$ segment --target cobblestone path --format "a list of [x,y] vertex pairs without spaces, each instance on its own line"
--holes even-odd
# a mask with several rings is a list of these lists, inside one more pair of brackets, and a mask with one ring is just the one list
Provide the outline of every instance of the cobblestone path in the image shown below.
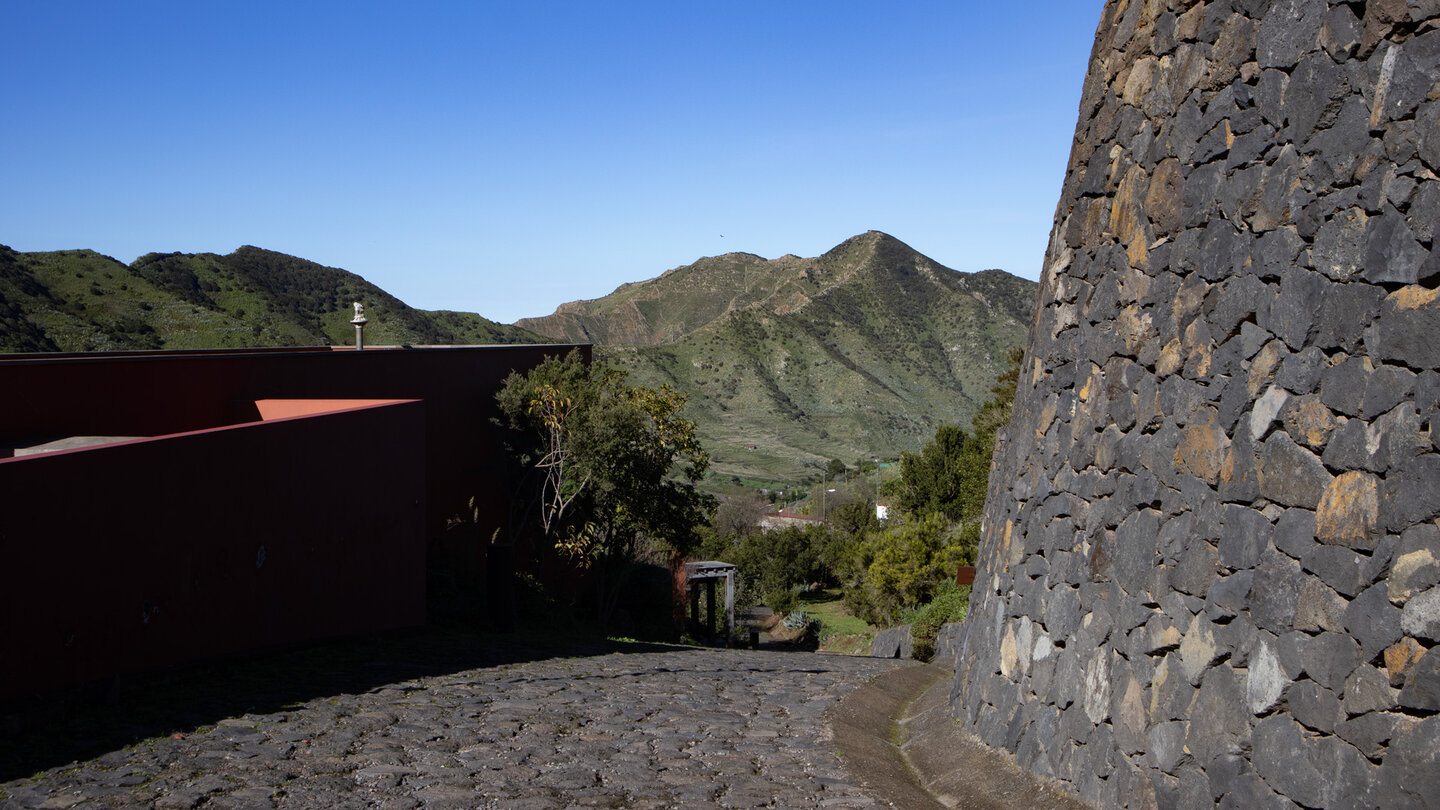
[[396,680],[357,692],[314,697],[265,714],[245,713],[179,734],[147,739],[135,745],[0,785],[0,808],[154,807],[159,808],[552,808],[585,807],[658,808],[853,808],[889,806],[860,788],[828,745],[824,712],[864,680],[904,664],[897,661],[804,653],[673,649],[541,659]]

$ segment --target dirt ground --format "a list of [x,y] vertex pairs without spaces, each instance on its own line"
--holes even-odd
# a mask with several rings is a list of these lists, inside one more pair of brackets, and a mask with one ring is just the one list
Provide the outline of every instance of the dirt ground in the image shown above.
[[1004,752],[997,751],[960,732],[948,712],[949,669],[935,664],[908,667],[882,675],[848,695],[829,714],[835,742],[849,770],[898,807],[927,810],[957,807],[978,810],[1084,810],[1088,806],[1063,793],[1058,788],[1021,770]]

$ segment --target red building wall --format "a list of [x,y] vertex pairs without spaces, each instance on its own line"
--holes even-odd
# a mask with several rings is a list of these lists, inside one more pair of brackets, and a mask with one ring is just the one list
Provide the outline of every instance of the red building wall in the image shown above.
[[[504,518],[509,491],[499,436],[492,425],[495,393],[512,370],[523,371],[571,346],[499,346],[446,349],[263,351],[0,357],[0,447],[78,435],[167,437],[82,450],[0,459],[0,552],[6,560],[6,587],[0,590],[0,631],[10,664],[0,668],[0,697],[207,656],[296,641],[418,625],[424,622],[426,564],[437,559],[468,577],[482,577],[487,543]],[[419,400],[262,422],[256,400]],[[467,522],[474,497],[482,520]]]
[[[252,424],[0,462],[0,489],[6,504],[0,519],[0,545],[6,561],[6,586],[0,590],[0,630],[7,664],[0,668],[0,697],[221,654],[299,641],[420,625],[425,619],[425,534],[424,407],[412,401],[332,414]],[[358,457],[356,436],[383,435],[388,439]],[[336,469],[349,463],[367,475],[362,487]]]

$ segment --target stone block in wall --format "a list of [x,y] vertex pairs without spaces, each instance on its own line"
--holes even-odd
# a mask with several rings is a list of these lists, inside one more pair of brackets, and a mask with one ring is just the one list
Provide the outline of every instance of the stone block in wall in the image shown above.
[[1386,648],[1399,641],[1402,636],[1401,625],[1402,611],[1390,603],[1384,583],[1378,583],[1367,588],[1348,604],[1344,618],[1347,633],[1361,645],[1361,660],[1368,661],[1380,655]]
[[1318,456],[1297,444],[1285,434],[1274,434],[1261,445],[1257,474],[1259,490],[1262,497],[1283,506],[1294,506],[1315,509],[1332,477]]
[[1310,680],[1296,683],[1288,689],[1287,704],[1291,716],[1307,728],[1318,732],[1330,734],[1335,732],[1345,718],[1340,701],[1334,692]]
[[[1345,603],[1370,583],[1365,577],[1361,565],[1363,556],[1348,547],[1315,545],[1301,559],[1302,568],[1308,573],[1312,574],[1335,593],[1346,598]],[[1315,590],[1312,585],[1312,580],[1307,579],[1302,588],[1302,594],[1309,585],[1313,596]],[[1301,609],[1297,603],[1297,617]],[[1296,629],[1302,629],[1297,622]],[[1339,630],[1344,628],[1331,628]]]
[[1321,28],[1326,22],[1328,7],[1322,0],[1281,0],[1269,5],[1260,23],[1255,42],[1256,59],[1261,67],[1287,69],[1295,65],[1319,40]]
[[1258,773],[1270,787],[1296,802],[1308,806],[1323,806],[1324,784],[1332,775],[1316,769],[1312,755],[1315,751],[1314,739],[1293,717],[1279,714],[1262,719],[1255,724],[1252,738],[1253,752],[1252,761]]
[[878,631],[872,644],[871,657],[907,659],[911,657],[912,643],[909,624]]
[[961,648],[963,644],[966,625],[962,622],[953,622],[942,625],[938,631],[935,643],[935,652],[933,660],[943,663],[955,669]]
[[1344,632],[1344,615],[1348,602],[1333,589],[1317,577],[1309,576],[1304,580],[1299,593],[1293,625],[1296,630],[1308,633],[1314,633],[1322,631]]
[[[1385,806],[1413,799],[1400,786],[1433,761],[1436,693],[1440,558],[1440,418],[1440,255],[1432,241],[1440,219],[1440,126],[1440,0],[1246,0],[1166,5],[1111,1],[1106,10],[1079,122],[1012,427],[996,452],[1009,484],[991,495],[981,568],[1006,599],[998,611],[972,614],[974,674],[955,687],[963,718],[1096,801],[1165,806]],[[1043,660],[1037,651],[1042,633],[1053,638]],[[1401,754],[1402,740],[1431,747]]]
[[1302,559],[1309,550],[1317,545],[1315,538],[1316,526],[1316,517],[1314,512],[1302,509],[1288,509],[1276,520],[1272,539],[1276,548],[1295,559]]
[[1440,794],[1440,715],[1434,715],[1421,719],[1406,717],[1400,718],[1380,769],[1376,792],[1376,805],[1397,810],[1419,810],[1433,806],[1434,797]]
[[1421,245],[1416,236],[1407,223],[1407,217],[1387,205],[1382,215],[1371,218],[1366,224],[1362,262],[1365,280],[1373,284],[1416,284],[1421,278],[1421,267],[1429,257],[1429,251]]
[[1386,649],[1383,655],[1384,666],[1392,686],[1397,688],[1404,685],[1410,671],[1427,650],[1414,639],[1407,637]]
[[[1432,587],[1407,600],[1400,618],[1401,629],[1408,636],[1433,642],[1440,642],[1440,587]],[[1377,590],[1382,586],[1376,585],[1373,589]]]
[[[1366,346],[1376,361],[1398,363],[1414,369],[1433,369],[1440,365],[1440,342],[1428,338],[1440,332],[1440,291],[1410,285],[1388,295],[1382,304],[1380,316],[1366,333]],[[1435,125],[1440,128],[1440,119]]]
[[1316,514],[1316,537],[1321,543],[1368,550],[1373,549],[1378,538],[1380,482],[1375,476],[1364,472],[1354,471],[1341,474],[1328,482],[1318,503]]
[[1396,707],[1398,691],[1391,687],[1384,673],[1372,666],[1362,665],[1356,668],[1346,680],[1342,695],[1342,705],[1346,716],[1354,716],[1377,712],[1388,711]]
[[1186,744],[1197,765],[1205,769],[1217,758],[1229,754],[1241,753],[1250,743],[1250,719],[1246,704],[1246,686],[1227,663],[1210,668],[1204,675],[1191,710],[1187,731]]
[[1301,587],[1304,583],[1303,573],[1299,564],[1284,554],[1276,552],[1268,552],[1257,567],[1251,591],[1250,614],[1257,625],[1278,635],[1291,630],[1293,626]]
[[1337,694],[1343,690],[1345,680],[1362,661],[1361,645],[1352,638],[1342,633],[1326,632],[1305,640],[1302,645],[1305,671],[1312,680]]
[[1335,734],[1351,745],[1364,756],[1373,759],[1381,758],[1386,751],[1387,745],[1394,735],[1396,727],[1402,715],[1391,713],[1375,712],[1345,719],[1336,726]]
[[1412,459],[1386,477],[1382,491],[1379,522],[1387,531],[1400,532],[1420,523],[1440,516],[1440,455],[1430,454]]
[[[1331,436],[1339,424],[1337,417],[1319,401],[1319,397],[1313,393],[1290,397],[1282,408],[1279,416],[1287,433],[1293,439],[1313,451],[1322,452],[1328,449]],[[1322,454],[1322,460],[1330,467],[1331,465]],[[1284,385],[1283,381],[1277,379],[1277,384]]]

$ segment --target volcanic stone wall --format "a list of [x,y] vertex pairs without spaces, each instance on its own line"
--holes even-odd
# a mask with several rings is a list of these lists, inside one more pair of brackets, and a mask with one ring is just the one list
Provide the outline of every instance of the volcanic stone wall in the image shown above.
[[1011,423],[997,451],[974,595],[957,664],[953,706],[964,726],[1035,772],[1066,781],[1085,799],[1107,807],[1440,807],[1440,506],[1440,292],[1440,178],[1440,0],[1109,0],[1100,21]]

